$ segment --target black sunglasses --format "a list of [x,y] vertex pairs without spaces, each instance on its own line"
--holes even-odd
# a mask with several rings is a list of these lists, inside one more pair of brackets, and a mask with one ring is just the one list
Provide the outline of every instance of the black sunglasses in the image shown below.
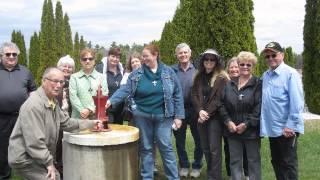
[[18,54],[16,53],[5,53],[6,58],[7,57],[12,57],[10,56],[17,57]]
[[249,67],[251,67],[253,65],[251,64],[240,63],[239,66],[244,67],[244,66]]
[[269,59],[270,57],[274,58],[278,55],[277,54],[273,54],[271,55],[267,55],[266,54],[265,59]]
[[87,61],[87,60],[91,61],[95,59],[92,57],[88,58],[84,58],[80,59],[83,61]]
[[204,60],[204,61],[208,61],[215,62],[216,60],[215,59],[207,58],[205,59]]

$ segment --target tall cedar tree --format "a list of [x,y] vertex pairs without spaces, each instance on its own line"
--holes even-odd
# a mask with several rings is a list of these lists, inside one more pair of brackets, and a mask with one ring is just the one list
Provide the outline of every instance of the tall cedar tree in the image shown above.
[[295,64],[296,62],[294,53],[292,47],[288,47],[284,49],[285,51],[285,58],[284,56],[285,63],[294,68],[295,68]]
[[[37,75],[37,71],[39,67],[39,56],[40,52],[39,45],[39,38],[36,32],[34,32],[33,36],[32,36],[30,41],[29,58],[29,68],[33,75],[35,79],[38,79]],[[36,82],[39,83],[41,82]]]
[[41,77],[43,73],[46,68],[52,66],[56,66],[57,58],[56,49],[56,47],[55,26],[53,12],[52,1],[50,0],[45,0],[43,6],[42,16],[41,21],[41,26],[40,47],[40,54],[39,58],[40,62],[39,67],[37,74],[37,80],[35,81],[39,82],[41,81]]
[[217,0],[181,0],[179,5],[172,20],[166,23],[163,30],[160,42],[160,46],[161,56],[169,59],[169,63],[176,61],[170,59],[172,59],[176,45],[182,42],[185,42],[189,44],[192,50],[193,59],[197,59],[203,51],[209,48],[215,48],[223,57],[227,59],[238,54],[240,51],[245,50],[256,53],[256,45],[253,26],[254,20],[253,13],[252,15],[253,5],[252,0],[247,0],[239,2],[236,0],[227,0],[223,1]]
[[73,57],[75,61],[76,69],[76,71],[80,69],[80,48],[79,35],[77,31],[74,38],[73,54]]
[[190,10],[191,2],[189,1],[184,1],[184,3],[181,2],[179,6],[177,7],[173,20],[166,23],[164,27],[159,45],[160,49],[161,59],[165,61],[165,62],[169,64],[173,64],[176,63],[175,50],[176,45],[182,42],[188,42],[188,39],[189,41],[191,35],[189,34],[190,30],[187,29],[190,28],[191,22],[190,23],[191,17]]
[[305,6],[306,12],[304,22],[304,40],[303,63],[303,81],[305,96],[306,103],[310,112],[316,113],[320,114],[320,90],[319,92],[320,86],[320,70],[319,72],[320,64],[320,50],[319,52],[320,46],[320,0],[307,0]]
[[15,43],[19,48],[20,52],[20,54],[18,58],[19,62],[19,64],[26,66],[28,65],[27,58],[26,48],[25,43],[24,37],[20,30],[18,31],[16,31],[14,30],[11,35],[11,41]]
[[83,49],[86,47],[86,43],[83,36],[81,34],[80,39],[79,46],[81,51]]
[[62,6],[60,1],[57,1],[55,11],[55,25],[57,49],[56,54],[57,52],[57,57],[59,58],[65,55],[66,55],[66,36],[64,23]]
[[69,22],[69,18],[67,14],[67,12],[64,16],[64,24],[63,28],[64,26],[65,37],[65,41],[66,45],[64,54],[67,54],[71,55],[73,54],[73,50],[72,33],[71,28]]

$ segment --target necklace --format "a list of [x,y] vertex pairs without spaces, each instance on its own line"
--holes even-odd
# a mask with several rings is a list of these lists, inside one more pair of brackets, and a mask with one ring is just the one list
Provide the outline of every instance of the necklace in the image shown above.
[[[247,78],[243,78],[239,77],[238,84],[238,89],[240,89],[247,84],[247,83],[251,78],[252,76],[251,75]],[[242,80],[244,81],[241,81]]]

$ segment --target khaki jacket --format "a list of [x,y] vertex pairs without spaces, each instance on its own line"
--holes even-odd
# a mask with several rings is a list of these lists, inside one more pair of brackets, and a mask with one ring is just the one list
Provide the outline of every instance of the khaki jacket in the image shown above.
[[69,131],[77,129],[83,129],[93,127],[94,123],[93,121],[72,119],[65,115],[60,108],[57,101],[54,110],[50,105],[47,97],[42,87],[38,87],[37,91],[33,92],[21,107],[17,121],[10,138],[8,152],[8,160],[11,167],[18,168],[22,168],[34,163],[46,167],[52,164],[53,166],[60,126],[64,130]]

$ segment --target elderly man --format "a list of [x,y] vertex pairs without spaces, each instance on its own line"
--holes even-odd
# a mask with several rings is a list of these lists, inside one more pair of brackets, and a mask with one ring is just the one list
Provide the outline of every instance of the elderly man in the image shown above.
[[16,44],[10,42],[6,42],[1,45],[0,50],[0,91],[0,178],[1,180],[10,178],[11,170],[8,164],[8,148],[9,138],[17,119],[20,107],[23,103],[28,97],[30,92],[36,90],[36,86],[31,73],[27,68],[23,66],[18,64],[18,56],[20,52]]
[[273,169],[274,169],[277,180],[298,180],[298,175],[297,144],[299,134],[304,134],[304,124],[302,114],[304,103],[303,91],[301,77],[296,70],[284,63],[284,53],[282,48],[278,42],[271,42],[267,44],[262,52],[267,62],[269,69],[263,75],[262,103],[261,114],[261,118],[260,135],[264,137],[269,137]]
[[99,120],[86,120],[70,119],[60,108],[56,99],[63,87],[65,81],[63,72],[57,68],[48,68],[44,73],[42,77],[42,85],[34,92],[30,96],[21,107],[17,122],[10,137],[9,146],[9,153],[8,158],[10,166],[14,169],[17,174],[28,180],[42,180],[44,179],[59,180],[60,176],[54,165],[54,161],[56,149],[56,145],[58,138],[60,126],[64,130],[71,131],[69,130],[91,128],[97,125],[98,129],[102,126]]
[[190,62],[191,54],[191,50],[188,44],[182,43],[176,46],[176,56],[179,62],[172,67],[176,73],[181,85],[184,99],[184,103],[185,113],[186,117],[182,124],[181,128],[175,131],[174,130],[174,134],[176,139],[176,144],[177,152],[179,159],[179,164],[180,168],[179,173],[180,177],[187,177],[189,174],[190,162],[189,162],[187,153],[185,149],[186,139],[186,135],[187,125],[190,125],[191,134],[192,134],[195,146],[194,151],[194,160],[192,164],[192,169],[190,173],[190,177],[196,178],[200,176],[201,169],[202,165],[202,160],[203,154],[200,143],[200,139],[197,127],[196,113],[192,105],[191,98],[191,89],[193,81],[193,78],[196,72],[194,65]]

